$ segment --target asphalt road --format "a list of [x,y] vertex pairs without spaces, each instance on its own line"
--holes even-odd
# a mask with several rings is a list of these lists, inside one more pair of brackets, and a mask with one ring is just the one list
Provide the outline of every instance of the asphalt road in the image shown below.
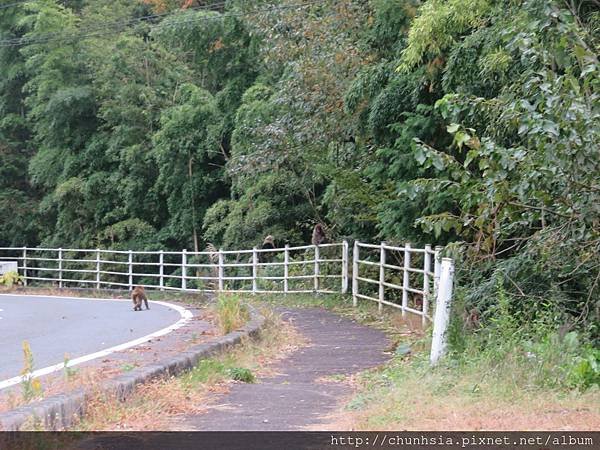
[[25,340],[29,342],[34,357],[35,371],[64,361],[65,352],[71,360],[140,338],[175,324],[182,318],[179,312],[166,306],[150,302],[150,309],[135,313],[129,300],[106,301],[102,300],[0,295],[0,382],[19,375],[24,363],[22,345]]

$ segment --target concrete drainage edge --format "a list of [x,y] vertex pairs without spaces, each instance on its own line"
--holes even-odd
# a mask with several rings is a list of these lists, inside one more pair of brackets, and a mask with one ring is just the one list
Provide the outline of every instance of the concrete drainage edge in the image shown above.
[[[217,338],[210,342],[196,345],[177,355],[155,364],[138,368],[128,373],[102,383],[100,390],[105,393],[116,394],[119,399],[124,400],[134,391],[136,386],[159,377],[177,375],[189,370],[201,360],[222,352],[240,343],[243,338],[248,336],[253,337],[257,335],[265,323],[265,318],[250,306],[250,320],[240,329]],[[45,430],[59,430],[67,428],[85,415],[85,407],[90,395],[82,388],[68,393],[55,395],[32,404],[22,406],[0,414],[0,431],[18,431],[25,425],[34,426],[43,424]]]

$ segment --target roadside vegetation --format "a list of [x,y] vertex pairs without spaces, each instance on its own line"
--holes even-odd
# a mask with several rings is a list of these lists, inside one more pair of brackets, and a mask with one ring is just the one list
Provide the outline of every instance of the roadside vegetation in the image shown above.
[[218,296],[215,307],[216,311],[217,321],[222,333],[226,334],[239,328],[249,320],[250,315],[247,307],[239,295],[232,295],[222,294]]
[[476,330],[463,330],[463,321],[456,316],[450,333],[451,343],[449,354],[433,369],[429,362],[429,343],[427,338],[408,340],[398,346],[393,358],[383,369],[365,373],[353,379],[358,392],[345,406],[344,411],[340,413],[340,424],[359,430],[379,429],[438,430],[596,430],[600,421],[600,373],[597,366],[598,351],[576,332],[555,326],[550,319],[532,324],[518,320],[500,308],[495,314],[494,323]]
[[16,272],[6,272],[0,276],[0,291],[9,290],[16,286],[23,286],[23,277]]

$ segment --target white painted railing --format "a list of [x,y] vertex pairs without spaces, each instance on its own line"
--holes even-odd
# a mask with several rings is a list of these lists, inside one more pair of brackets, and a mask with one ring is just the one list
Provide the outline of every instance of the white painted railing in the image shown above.
[[355,241],[353,255],[353,287],[352,291],[354,306],[361,299],[378,302],[380,311],[384,305],[400,309],[403,315],[411,313],[421,316],[424,324],[432,320],[431,311],[433,302],[437,295],[440,275],[441,262],[440,257],[441,247],[436,247],[434,251],[429,245],[421,249],[412,247],[408,243],[401,247],[388,245],[384,242],[377,245],[362,243]]
[[[181,251],[125,251],[94,249],[14,248],[0,248],[0,261],[14,261],[25,284],[32,282],[52,283],[58,287],[81,286],[99,289],[114,287],[131,289],[136,285],[163,290],[212,292],[283,293],[347,293],[349,285],[349,250],[347,242],[338,243],[269,249],[225,250],[197,252]],[[420,316],[424,325],[433,320],[431,311],[435,311],[430,363],[435,364],[445,352],[449,312],[452,296],[454,266],[450,258],[441,258],[441,247],[414,248],[409,244],[399,247],[383,243],[376,245],[355,241],[352,254],[352,293],[354,307],[360,299],[377,302],[380,312],[384,305],[400,309],[403,316],[409,313]]]
[[116,287],[131,289],[136,285],[163,290],[177,290],[201,292],[298,293],[346,293],[348,289],[348,245],[346,241],[339,243],[270,249],[234,250],[219,250],[215,252],[165,251],[125,251],[94,249],[16,248],[0,248],[0,261],[16,261],[18,269],[26,284],[30,282],[49,282],[61,287],[80,286],[98,289]]

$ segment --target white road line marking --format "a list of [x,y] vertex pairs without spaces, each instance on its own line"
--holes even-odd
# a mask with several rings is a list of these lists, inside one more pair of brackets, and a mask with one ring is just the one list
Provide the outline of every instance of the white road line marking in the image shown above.
[[[115,352],[124,350],[139,345],[157,337],[163,336],[184,326],[193,318],[193,314],[185,308],[180,306],[160,301],[150,301],[151,304],[158,304],[169,308],[179,312],[181,319],[174,324],[158,331],[128,342],[97,352],[73,359],[68,362],[67,367],[71,367],[86,362],[109,355]],[[29,377],[35,378],[61,370],[65,368],[65,362],[37,370],[29,374],[15,377],[6,380],[0,381],[0,390],[13,386],[20,383]],[[0,297],[18,296],[23,297],[52,298],[101,301],[116,301],[123,302],[123,300],[115,299],[91,299],[83,297],[50,296],[38,295],[9,294],[0,294]]]

